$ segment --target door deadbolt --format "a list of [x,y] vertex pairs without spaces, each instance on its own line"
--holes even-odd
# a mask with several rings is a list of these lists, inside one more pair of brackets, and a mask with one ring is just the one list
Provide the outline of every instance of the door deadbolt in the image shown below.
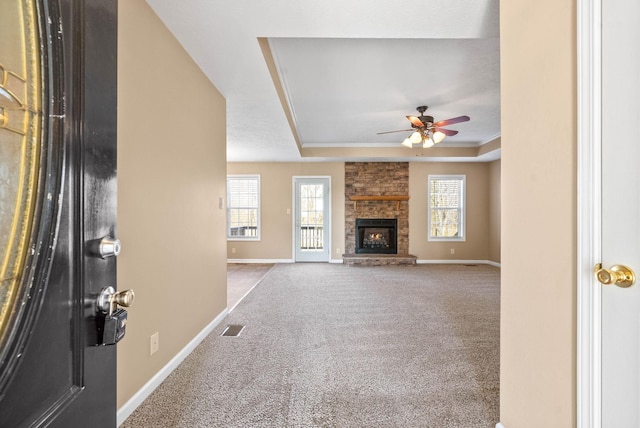
[[605,285],[615,284],[620,287],[625,288],[629,287],[635,283],[635,273],[629,268],[622,265],[616,265],[608,269],[604,269],[600,263],[594,269],[597,280]]
[[101,258],[103,259],[114,256],[119,256],[121,249],[121,244],[119,240],[115,238],[103,237],[99,242],[98,247],[98,251]]

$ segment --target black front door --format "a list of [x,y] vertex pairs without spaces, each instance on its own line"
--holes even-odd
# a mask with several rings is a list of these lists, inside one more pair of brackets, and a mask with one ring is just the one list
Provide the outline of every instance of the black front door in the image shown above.
[[0,13],[0,311],[0,427],[46,426],[65,427],[112,427],[116,426],[116,346],[102,346],[103,315],[95,304],[103,288],[116,285],[116,257],[100,258],[95,245],[102,237],[114,237],[116,232],[116,146],[117,0],[5,0]]

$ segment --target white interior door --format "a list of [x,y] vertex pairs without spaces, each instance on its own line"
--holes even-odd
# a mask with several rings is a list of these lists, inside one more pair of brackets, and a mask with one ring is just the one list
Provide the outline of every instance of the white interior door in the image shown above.
[[[640,143],[638,139],[637,128],[640,123],[640,26],[637,21],[640,16],[640,1],[602,0],[602,264],[606,269],[616,265],[624,265],[640,273]],[[622,288],[612,285],[602,285],[602,428],[640,427],[640,283],[627,288]]]
[[296,262],[328,262],[330,258],[330,244],[329,240],[330,234],[329,222],[330,218],[330,179],[326,177],[294,177],[294,204],[295,208],[294,229],[294,249]]

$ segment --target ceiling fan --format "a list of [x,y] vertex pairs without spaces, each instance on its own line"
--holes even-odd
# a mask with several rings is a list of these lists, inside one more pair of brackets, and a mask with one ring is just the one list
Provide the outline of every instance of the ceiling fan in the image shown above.
[[420,116],[406,116],[411,123],[412,129],[397,130],[395,131],[379,132],[377,135],[399,132],[415,131],[401,143],[402,145],[410,148],[417,144],[421,144],[426,148],[430,147],[443,141],[446,136],[451,136],[456,135],[458,131],[442,128],[444,126],[469,121],[470,116],[461,116],[436,122],[432,116],[425,116],[424,113],[428,107],[426,106],[419,106],[415,109],[420,113]]

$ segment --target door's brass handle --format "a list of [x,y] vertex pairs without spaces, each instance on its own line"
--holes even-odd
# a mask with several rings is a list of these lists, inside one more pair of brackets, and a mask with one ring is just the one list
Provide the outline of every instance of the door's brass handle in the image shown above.
[[608,269],[604,269],[601,264],[595,265],[595,274],[598,281],[605,285],[615,284],[616,285],[624,288],[629,287],[635,283],[635,273],[629,268],[622,265],[616,265]]
[[134,291],[131,289],[121,291],[114,294],[112,298],[113,303],[123,307],[129,307],[133,304],[135,297]]
[[114,312],[118,305],[124,307],[129,307],[133,304],[135,297],[134,291],[130,289],[117,292],[110,286],[103,289],[98,299],[97,304],[98,309],[103,313],[110,314]]

